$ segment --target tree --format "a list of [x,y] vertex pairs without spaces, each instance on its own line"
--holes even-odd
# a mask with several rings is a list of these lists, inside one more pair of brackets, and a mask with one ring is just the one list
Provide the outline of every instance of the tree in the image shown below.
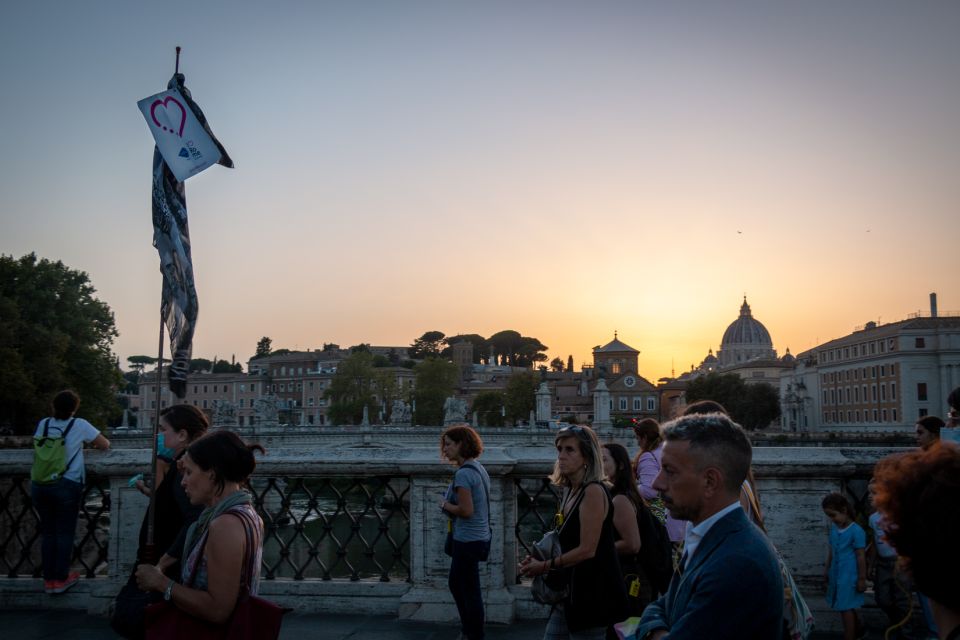
[[331,403],[327,414],[333,424],[359,424],[362,420],[364,405],[368,408],[369,415],[375,415],[377,404],[374,391],[376,373],[372,364],[373,356],[369,351],[358,351],[340,362],[327,390],[324,395]]
[[446,343],[445,334],[439,331],[427,331],[413,342],[408,350],[409,357],[413,359],[426,359],[432,357],[439,357]]
[[270,355],[272,350],[272,340],[268,337],[264,335],[257,343],[255,354],[252,359],[265,357]]
[[493,347],[496,355],[504,365],[514,365],[516,360],[516,355],[521,345],[521,341],[522,337],[520,333],[513,330],[506,330],[495,333],[491,336],[488,341]]
[[242,373],[243,369],[241,363],[232,363],[222,359],[217,359],[212,366],[212,373],[218,374],[221,373]]
[[0,256],[0,363],[0,426],[12,427],[18,433],[29,433],[40,418],[48,414],[51,397],[64,388],[73,388],[82,398],[80,414],[95,424],[105,424],[121,411],[114,395],[122,381],[111,347],[117,333],[112,312],[106,303],[94,297],[95,291],[86,273],[68,268],[63,263],[39,259],[32,253],[17,259],[11,256]]
[[189,371],[190,373],[199,372],[208,372],[212,370],[213,364],[211,360],[204,358],[195,358],[190,360]]
[[714,400],[725,407],[733,419],[749,431],[765,427],[780,416],[779,395],[771,385],[764,383],[748,384],[736,374],[722,374],[714,372],[697,378],[690,382],[686,391],[686,400],[688,404],[700,400]]
[[486,391],[478,394],[474,400],[471,410],[477,414],[479,424],[486,426],[503,426],[504,421],[503,412],[505,401],[505,393],[497,391]]
[[157,358],[145,355],[135,355],[127,357],[127,361],[131,367],[132,370],[136,371],[141,376],[144,369],[147,365],[152,365],[157,363]]
[[562,359],[556,356],[550,363],[550,368],[555,372],[564,372],[564,364]]
[[458,335],[446,338],[447,347],[441,351],[441,357],[450,357],[452,352],[452,345],[459,342],[470,342],[473,347],[472,363],[478,364],[489,359],[489,345],[487,341],[484,337],[477,334],[458,334]]
[[507,419],[514,422],[520,420],[528,420],[531,412],[536,408],[536,391],[541,377],[537,373],[530,371],[524,371],[511,376],[506,385],[505,392],[505,406]]
[[566,370],[569,372],[573,372],[574,370],[574,364],[573,357],[574,356],[570,355],[568,357]]
[[501,364],[507,364],[514,366],[531,368],[538,362],[544,362],[549,359],[545,352],[548,348],[535,338],[522,336],[519,332],[512,330],[505,330],[492,335],[487,342],[494,347],[496,354],[501,360]]
[[443,409],[446,398],[453,395],[460,373],[458,367],[451,362],[437,358],[429,358],[416,365],[414,369],[416,375],[414,397],[416,404],[415,423],[423,425],[440,425],[443,421]]

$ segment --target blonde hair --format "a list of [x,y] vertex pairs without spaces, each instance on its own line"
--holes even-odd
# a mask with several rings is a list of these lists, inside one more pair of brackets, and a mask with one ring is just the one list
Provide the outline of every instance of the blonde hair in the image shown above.
[[[581,455],[585,458],[587,465],[583,480],[584,485],[590,482],[598,482],[605,483],[606,479],[603,469],[601,446],[596,434],[590,427],[577,425],[560,430],[555,439],[555,445],[562,439],[573,438],[578,442]],[[569,480],[559,472],[559,463],[556,462],[552,474],[548,477],[552,484],[559,486],[569,486]]]

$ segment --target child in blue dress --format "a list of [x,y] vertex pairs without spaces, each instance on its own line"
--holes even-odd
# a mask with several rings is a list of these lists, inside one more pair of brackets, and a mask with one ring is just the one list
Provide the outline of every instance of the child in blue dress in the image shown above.
[[863,637],[864,631],[859,615],[859,609],[864,605],[865,577],[866,572],[865,559],[866,535],[863,529],[854,522],[855,512],[846,497],[838,493],[832,493],[823,498],[822,505],[824,513],[832,522],[829,535],[829,547],[824,576],[827,587],[827,602],[832,609],[840,612],[844,630],[844,640],[856,640]]

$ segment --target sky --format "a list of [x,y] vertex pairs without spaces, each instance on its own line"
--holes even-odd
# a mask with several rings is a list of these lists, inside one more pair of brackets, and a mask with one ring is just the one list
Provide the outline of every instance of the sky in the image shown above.
[[0,172],[0,254],[19,256],[32,252],[86,272],[117,318],[117,355],[156,354],[161,276],[152,238],[150,202],[152,138],[136,102],[166,89],[178,44],[187,85],[236,165],[233,170],[215,166],[185,183],[200,310],[193,357],[248,359],[263,335],[277,348],[313,349],[325,343],[407,345],[427,330],[485,335],[512,328],[549,346],[548,355],[590,364],[592,348],[618,337],[640,351],[640,373],[652,381],[698,364],[738,314],[744,294],[780,353],[803,351],[871,321],[891,322],[928,308],[928,294],[938,292],[940,311],[960,310],[956,244],[960,231],[960,3],[943,1],[671,2],[356,2],[55,2],[5,2],[0,10],[0,120],[4,125]]

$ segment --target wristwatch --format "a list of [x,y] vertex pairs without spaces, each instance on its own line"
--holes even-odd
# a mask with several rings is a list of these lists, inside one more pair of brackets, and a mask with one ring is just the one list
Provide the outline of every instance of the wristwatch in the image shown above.
[[170,579],[163,594],[164,601],[170,601],[172,597],[172,591],[176,580]]

